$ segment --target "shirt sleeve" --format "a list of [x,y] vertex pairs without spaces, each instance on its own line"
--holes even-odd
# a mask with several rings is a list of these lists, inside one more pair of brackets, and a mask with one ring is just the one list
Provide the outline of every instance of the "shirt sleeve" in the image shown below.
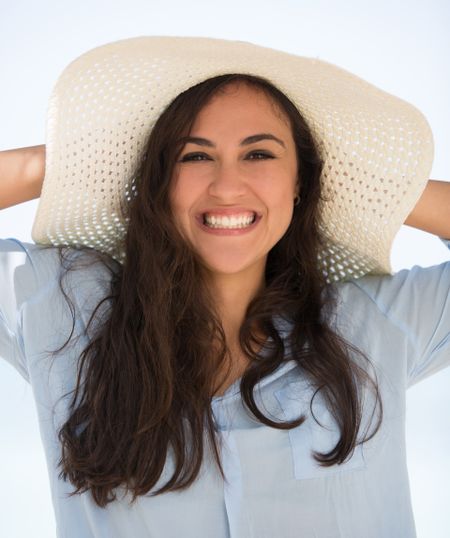
[[38,281],[32,257],[26,244],[14,238],[0,239],[0,357],[7,361],[29,382],[29,378],[23,340],[22,321],[22,313],[27,300],[38,290]]
[[[414,266],[410,269],[401,270],[395,274],[381,278],[375,275],[363,277],[352,282],[371,299],[385,317],[398,328],[400,332],[410,345],[409,349],[415,351],[407,355],[407,388],[450,365],[450,260],[430,267]],[[440,239],[450,250],[450,239]]]
[[44,361],[35,361],[36,357],[62,346],[72,334],[74,340],[79,336],[83,336],[93,310],[102,300],[102,304],[98,309],[96,316],[98,321],[109,315],[109,301],[103,301],[110,292],[111,271],[121,267],[117,262],[105,264],[98,258],[94,249],[79,251],[75,249],[64,250],[64,259],[70,267],[70,271],[65,275],[63,287],[68,297],[60,291],[60,277],[64,276],[58,247],[22,242],[15,238],[0,239],[0,357],[9,362],[26,380],[30,382]]

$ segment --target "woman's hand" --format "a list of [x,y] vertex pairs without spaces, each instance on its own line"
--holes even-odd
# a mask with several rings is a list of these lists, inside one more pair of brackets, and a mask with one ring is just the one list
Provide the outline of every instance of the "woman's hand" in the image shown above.
[[27,147],[0,151],[0,209],[4,209],[11,206],[40,197],[45,171],[45,145],[38,145]]
[[430,179],[423,193],[412,211],[408,216],[404,224],[411,226],[436,235],[445,239],[450,239],[450,182],[434,180]]

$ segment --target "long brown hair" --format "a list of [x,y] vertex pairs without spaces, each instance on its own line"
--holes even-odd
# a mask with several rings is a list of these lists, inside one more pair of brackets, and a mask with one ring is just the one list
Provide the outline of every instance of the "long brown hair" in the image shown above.
[[[370,363],[368,358],[331,328],[324,313],[333,311],[335,296],[318,263],[318,253],[324,242],[320,231],[321,175],[323,164],[319,148],[308,125],[294,104],[266,79],[250,75],[230,74],[210,78],[178,95],[161,114],[151,131],[141,165],[135,179],[135,197],[130,197],[127,209],[129,220],[125,242],[126,259],[122,266],[107,255],[85,248],[111,271],[110,291],[92,312],[86,331],[95,326],[87,346],[79,357],[77,382],[69,408],[69,417],[57,434],[62,446],[59,477],[75,485],[72,495],[90,490],[95,501],[101,508],[116,499],[115,488],[123,485],[132,495],[132,501],[152,490],[161,475],[169,450],[173,451],[175,470],[170,479],[152,495],[188,488],[197,477],[203,459],[205,430],[221,475],[225,479],[216,438],[217,429],[211,407],[212,389],[229,353],[224,331],[201,271],[201,260],[183,239],[175,225],[169,202],[169,188],[174,164],[181,150],[176,141],[188,134],[199,111],[229,83],[239,81],[262,91],[289,120],[296,148],[301,191],[301,202],[295,207],[289,229],[268,254],[265,272],[265,285],[250,302],[239,332],[239,343],[251,362],[240,382],[242,398],[249,411],[262,423],[272,428],[289,429],[300,426],[305,420],[304,414],[294,421],[274,422],[257,407],[253,395],[255,385],[278,368],[283,361],[294,358],[315,389],[314,397],[319,389],[339,426],[341,438],[329,453],[314,452],[314,457],[323,467],[343,463],[357,444],[371,439],[379,429],[383,413],[378,386],[351,356],[352,351]],[[360,388],[367,383],[372,385],[381,411],[376,427],[369,437],[357,441],[362,415]],[[288,338],[291,353],[288,357],[286,343],[278,333],[272,320],[279,315],[293,324]],[[273,340],[262,361],[252,345],[263,346],[267,336]],[[101,305],[107,305],[107,314],[101,320],[97,315]],[[217,356],[211,356],[211,342],[219,342]],[[69,339],[55,354],[65,347],[73,334],[76,314],[72,308],[73,324]],[[62,266],[66,248],[59,247]],[[257,336],[255,329],[266,336],[262,339]]]

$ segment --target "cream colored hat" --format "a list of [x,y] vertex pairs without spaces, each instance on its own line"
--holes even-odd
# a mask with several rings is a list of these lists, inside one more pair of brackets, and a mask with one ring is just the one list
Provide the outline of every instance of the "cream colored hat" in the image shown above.
[[325,194],[330,201],[322,205],[323,232],[329,243],[319,260],[329,282],[362,276],[367,273],[391,273],[390,252],[393,239],[425,188],[433,161],[433,142],[431,130],[423,114],[409,103],[383,91],[345,70],[322,60],[303,57],[242,41],[200,37],[142,36],[105,44],[82,54],[67,66],[58,79],[49,100],[46,130],[46,171],[39,203],[32,230],[32,239],[38,244],[88,246],[109,254],[122,264],[125,258],[123,243],[128,222],[124,208],[133,195],[133,184],[150,132],[159,115],[178,94],[208,78],[225,73],[244,73],[262,76],[270,80],[294,102],[312,129],[324,160],[323,183]]

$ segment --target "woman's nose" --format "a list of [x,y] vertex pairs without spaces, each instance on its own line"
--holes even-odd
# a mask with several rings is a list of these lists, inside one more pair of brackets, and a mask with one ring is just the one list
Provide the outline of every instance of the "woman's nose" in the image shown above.
[[224,164],[222,163],[215,171],[214,175],[211,180],[209,187],[209,192],[211,196],[230,197],[228,198],[243,195],[248,191],[248,182],[243,172],[239,167],[238,164]]

